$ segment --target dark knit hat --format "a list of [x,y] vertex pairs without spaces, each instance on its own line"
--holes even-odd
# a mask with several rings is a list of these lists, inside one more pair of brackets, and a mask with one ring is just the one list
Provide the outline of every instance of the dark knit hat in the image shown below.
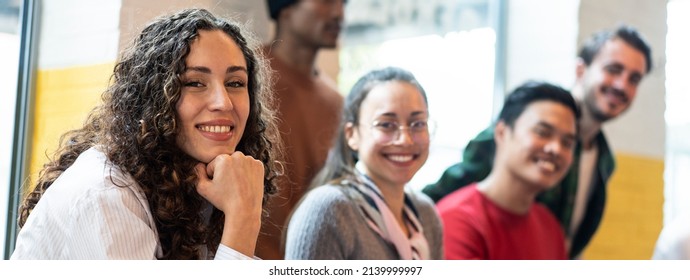
[[280,11],[284,8],[296,2],[296,0],[267,0],[267,1],[270,17],[275,20],[277,19]]

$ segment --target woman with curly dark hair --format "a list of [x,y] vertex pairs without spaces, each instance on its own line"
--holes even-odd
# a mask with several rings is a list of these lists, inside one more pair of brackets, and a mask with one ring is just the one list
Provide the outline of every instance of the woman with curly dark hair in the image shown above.
[[277,138],[270,86],[270,73],[256,44],[237,23],[217,18],[204,9],[189,9],[156,20],[146,27],[116,65],[109,87],[103,95],[103,104],[92,110],[83,128],[64,134],[54,160],[44,166],[39,180],[20,208],[19,224],[21,228],[12,259],[198,259],[249,258],[253,256],[265,201],[275,190]]

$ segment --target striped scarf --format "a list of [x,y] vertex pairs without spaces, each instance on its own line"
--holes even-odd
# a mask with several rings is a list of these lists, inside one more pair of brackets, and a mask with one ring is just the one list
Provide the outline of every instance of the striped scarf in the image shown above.
[[342,183],[355,189],[359,195],[354,197],[355,201],[363,212],[368,224],[370,228],[396,249],[400,258],[404,260],[422,260],[430,258],[429,245],[424,235],[422,226],[418,219],[418,215],[417,211],[409,197],[409,193],[405,193],[404,198],[403,218],[407,227],[409,232],[409,236],[405,236],[404,232],[400,227],[395,217],[385,202],[380,191],[370,178],[364,174],[362,162],[361,161],[356,164],[356,173],[359,183],[347,180]]

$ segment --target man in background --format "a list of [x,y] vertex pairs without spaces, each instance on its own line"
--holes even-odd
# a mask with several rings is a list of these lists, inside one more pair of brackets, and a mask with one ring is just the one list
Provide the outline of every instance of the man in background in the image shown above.
[[[606,195],[606,185],[614,170],[615,164],[613,154],[601,129],[603,123],[618,117],[630,107],[636,95],[639,84],[652,68],[651,49],[635,28],[622,26],[615,30],[596,33],[585,42],[578,55],[578,62],[576,68],[576,82],[571,92],[579,104],[582,112],[582,118],[579,124],[579,136],[576,144],[573,164],[563,180],[554,188],[542,194],[538,200],[546,204],[559,220],[565,232],[570,258],[577,258],[589,242],[599,226],[604,210]],[[423,191],[436,201],[453,191],[474,182],[481,181],[490,173],[495,152],[494,128],[490,127],[482,132],[468,144],[464,151],[463,161],[448,168],[437,183],[426,186]]]
[[267,0],[270,16],[276,23],[275,39],[264,48],[275,74],[275,90],[278,103],[279,128],[284,145],[284,164],[285,176],[279,180],[279,191],[268,204],[269,217],[263,221],[257,244],[256,256],[263,259],[283,259],[284,251],[281,242],[289,214],[303,195],[311,180],[323,166],[340,120],[343,98],[336,89],[335,82],[316,68],[316,59],[320,50],[335,48],[344,21],[344,0]]
[[539,82],[527,82],[516,89],[506,98],[494,130],[496,151],[492,169],[489,175],[482,181],[460,189],[446,196],[438,202],[437,208],[443,222],[445,259],[535,260],[567,258],[565,237],[559,222],[547,208],[540,203],[535,203],[537,195],[551,188],[562,179],[571,166],[576,139],[578,108],[571,94],[558,86]]

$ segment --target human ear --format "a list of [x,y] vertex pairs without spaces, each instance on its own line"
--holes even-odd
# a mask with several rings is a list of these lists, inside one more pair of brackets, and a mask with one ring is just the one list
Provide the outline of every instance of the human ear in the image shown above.
[[510,128],[503,120],[499,121],[498,122],[494,128],[494,140],[496,144],[502,143],[504,138],[508,133],[508,131]]
[[583,77],[586,70],[587,66],[584,61],[580,58],[578,58],[576,62],[576,79],[579,80]]
[[352,150],[357,151],[358,151],[359,145],[360,140],[359,139],[360,137],[358,132],[355,128],[354,124],[352,122],[348,122],[345,126],[345,137],[348,145]]
[[294,4],[290,4],[284,7],[279,11],[278,18],[280,20],[289,20],[292,16],[292,14],[294,10],[298,3],[292,3]]

